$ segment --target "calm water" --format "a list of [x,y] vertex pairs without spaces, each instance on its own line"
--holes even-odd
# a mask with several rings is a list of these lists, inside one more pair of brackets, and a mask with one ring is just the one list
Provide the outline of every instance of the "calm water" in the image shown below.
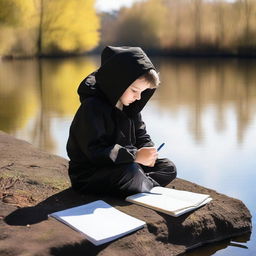
[[[161,86],[143,112],[148,131],[157,146],[164,142],[166,143],[159,155],[173,160],[177,164],[179,177],[213,189],[239,199],[245,203],[253,215],[253,223],[255,223],[255,202],[253,198],[256,194],[256,86],[256,60],[209,60],[152,58],[155,65],[159,70],[162,82]],[[40,62],[36,60],[0,61],[0,129],[19,138],[26,140],[46,151],[66,157],[65,146],[71,121],[79,103],[76,91],[79,82],[89,73],[95,70],[99,64],[99,56],[92,57],[60,60],[44,60]],[[227,255],[256,255],[256,239],[254,231],[250,237],[243,237],[218,243],[200,248],[186,254],[190,256]]]

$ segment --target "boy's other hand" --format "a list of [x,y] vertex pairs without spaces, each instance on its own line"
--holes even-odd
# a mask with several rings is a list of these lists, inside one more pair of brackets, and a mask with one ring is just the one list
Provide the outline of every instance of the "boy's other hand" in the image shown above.
[[148,166],[153,167],[158,156],[158,153],[156,148],[152,147],[143,147],[139,149],[138,150],[136,154],[135,162],[139,163],[145,166]]

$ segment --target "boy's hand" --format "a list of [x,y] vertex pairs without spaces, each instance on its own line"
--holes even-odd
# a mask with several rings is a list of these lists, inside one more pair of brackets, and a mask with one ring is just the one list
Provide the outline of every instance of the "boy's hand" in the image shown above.
[[136,154],[135,162],[139,163],[145,166],[148,166],[153,167],[158,156],[158,154],[156,148],[152,147],[143,147],[139,149]]
[[154,160],[151,164],[147,165],[150,167],[154,167],[156,160]]

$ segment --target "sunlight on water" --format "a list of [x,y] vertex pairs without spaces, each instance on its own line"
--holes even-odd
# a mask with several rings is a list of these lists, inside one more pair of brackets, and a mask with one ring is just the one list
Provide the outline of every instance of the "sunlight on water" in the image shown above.
[[[256,193],[255,181],[256,177],[256,142],[256,61],[230,59],[220,60],[214,59],[210,60],[178,59],[153,58],[154,65],[159,68],[162,84],[143,111],[143,116],[149,133],[157,147],[164,141],[165,145],[160,152],[160,156],[167,157],[174,161],[177,166],[179,177],[213,189],[239,199],[243,201],[250,210],[253,216],[253,222],[255,222],[255,203],[253,198]],[[72,118],[79,104],[79,100],[76,91],[81,80],[88,74],[98,68],[99,56],[73,59],[44,60],[40,62],[33,60],[5,61],[0,62],[0,129],[19,138],[23,139],[44,150],[67,158],[65,147]],[[255,241],[255,232],[249,238],[243,237],[230,241],[226,241],[203,247],[186,254],[191,256],[196,255],[200,256],[213,255],[256,255]]]

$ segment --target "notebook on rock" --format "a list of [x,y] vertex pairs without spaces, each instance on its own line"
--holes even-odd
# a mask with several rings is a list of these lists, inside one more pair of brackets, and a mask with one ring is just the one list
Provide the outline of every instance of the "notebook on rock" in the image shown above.
[[100,245],[109,242],[132,232],[144,227],[145,222],[133,217],[126,214],[118,210],[105,202],[101,200],[99,200],[87,204],[56,212],[49,214],[49,217],[53,217],[85,235],[86,238],[95,245]]
[[153,188],[147,193],[140,193],[127,197],[126,200],[127,201],[161,212],[177,217],[183,214],[193,210],[202,206],[211,201],[213,199],[209,195],[180,190],[172,189],[158,186]]

